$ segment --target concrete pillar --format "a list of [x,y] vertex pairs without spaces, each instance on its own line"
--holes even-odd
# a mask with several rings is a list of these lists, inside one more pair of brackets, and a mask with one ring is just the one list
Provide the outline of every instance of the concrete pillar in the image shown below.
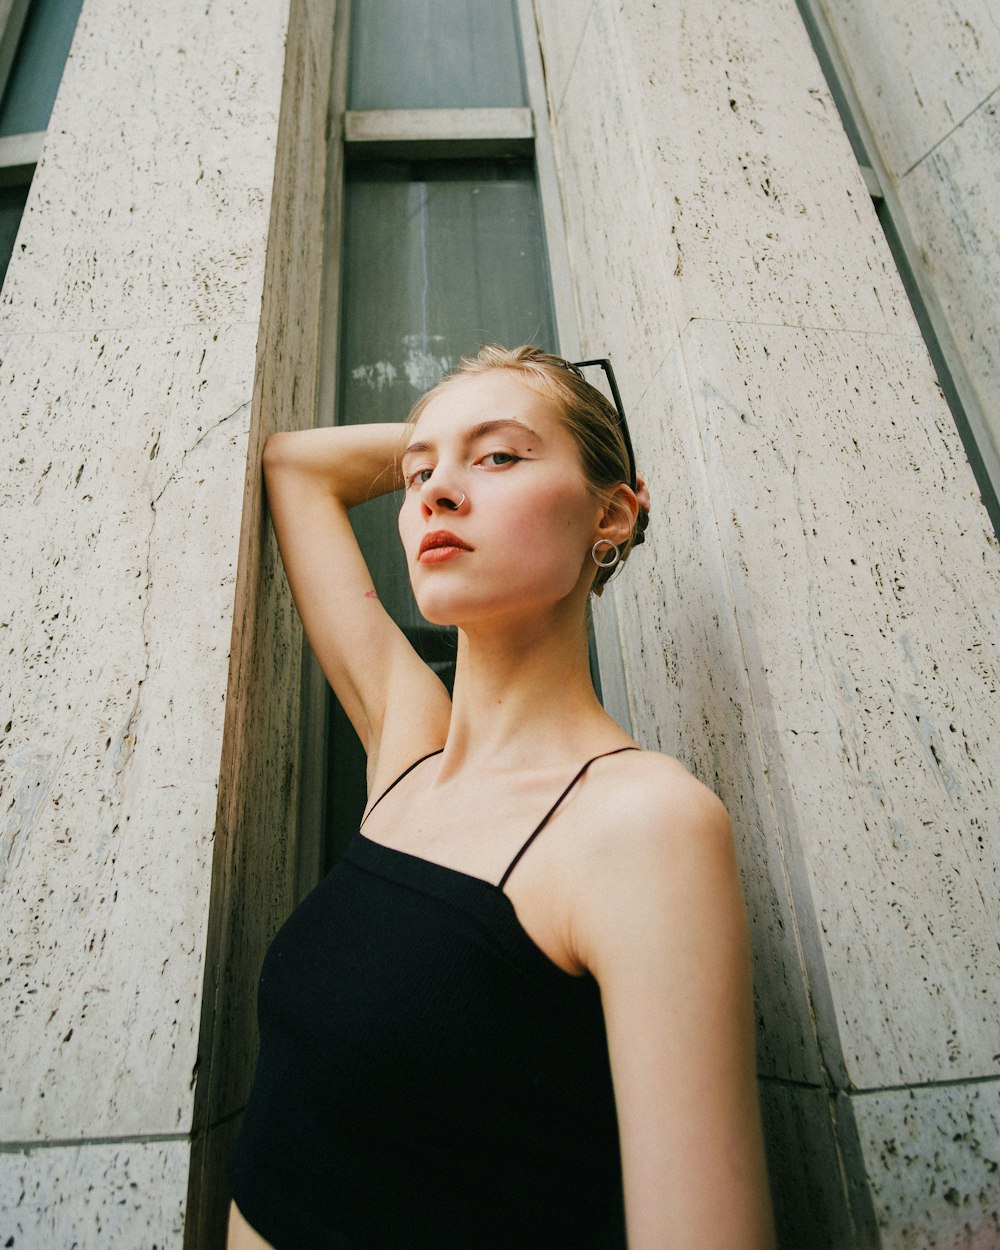
[[270,427],[311,423],[318,340],[319,267],[333,5],[316,0],[149,4],[142,0],[86,0],[0,304],[0,388],[5,456],[0,471],[0,637],[3,643],[2,806],[4,1076],[0,1086],[0,1222],[5,1244],[33,1248],[211,1245],[223,1196],[218,1174],[228,1123],[242,1101],[254,1039],[251,985],[265,940],[291,903],[296,770],[300,640],[260,505],[259,447]]
[[967,378],[968,401],[977,408],[972,423],[985,445],[982,456],[1000,485],[1000,348],[996,331],[1000,318],[1000,227],[996,210],[1000,179],[1000,10],[992,0],[963,0],[947,5],[928,0],[889,0],[875,5],[859,0],[819,0],[819,6],[851,81],[901,227],[910,237],[919,279],[946,328],[948,349]]
[[1000,583],[996,542],[855,162],[794,4],[769,0],[536,0],[585,353],[613,355],[654,505],[648,541],[613,585],[633,721],[643,743],[677,754],[724,797],[734,816],[754,934],[760,1072],[782,1244],[788,1247],[984,1247],[997,1244],[999,1102],[996,1029],[1000,992],[996,937],[999,820],[994,789]]

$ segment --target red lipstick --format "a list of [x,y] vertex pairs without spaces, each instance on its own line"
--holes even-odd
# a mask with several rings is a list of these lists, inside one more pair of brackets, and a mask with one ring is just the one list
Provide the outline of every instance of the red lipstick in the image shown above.
[[418,561],[422,564],[429,564],[442,562],[453,558],[463,552],[473,551],[472,547],[452,533],[444,529],[427,533],[422,540],[418,552]]

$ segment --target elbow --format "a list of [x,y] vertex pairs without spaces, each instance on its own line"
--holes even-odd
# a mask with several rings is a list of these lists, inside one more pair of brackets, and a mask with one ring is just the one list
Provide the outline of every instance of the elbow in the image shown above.
[[272,470],[288,460],[290,449],[289,444],[294,438],[294,434],[286,431],[271,433],[264,445],[262,461],[265,472]]
[[286,478],[292,474],[300,476],[303,470],[308,471],[308,461],[303,456],[307,449],[302,446],[302,433],[293,431],[281,431],[270,435],[265,442],[262,457],[262,467],[265,480],[272,488],[277,480]]

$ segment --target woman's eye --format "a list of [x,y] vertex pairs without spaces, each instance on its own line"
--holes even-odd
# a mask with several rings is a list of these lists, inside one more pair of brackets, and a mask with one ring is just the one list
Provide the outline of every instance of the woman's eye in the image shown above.
[[499,451],[490,453],[483,457],[481,462],[489,467],[503,467],[508,464],[517,462],[522,458],[514,454]]
[[430,468],[422,468],[414,471],[407,475],[405,480],[407,488],[423,485],[429,478],[433,470]]

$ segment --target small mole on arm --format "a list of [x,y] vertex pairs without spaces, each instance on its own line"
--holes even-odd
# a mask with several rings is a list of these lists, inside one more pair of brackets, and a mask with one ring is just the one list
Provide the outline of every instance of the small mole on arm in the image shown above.
[[378,600],[378,597],[377,593],[373,588],[364,593],[364,597],[368,599]]

